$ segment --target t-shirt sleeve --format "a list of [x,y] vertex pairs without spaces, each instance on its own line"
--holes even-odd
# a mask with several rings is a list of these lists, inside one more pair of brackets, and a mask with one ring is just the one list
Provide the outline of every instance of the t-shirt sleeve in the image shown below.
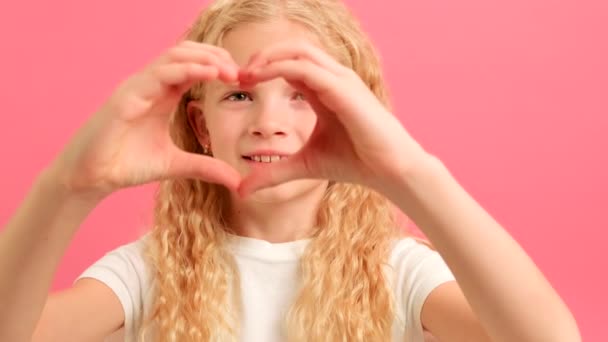
[[406,341],[419,342],[424,341],[423,329],[421,319],[422,306],[431,291],[443,283],[456,279],[439,253],[412,238],[405,238],[396,243],[391,256],[391,263],[395,271],[396,283],[395,292],[398,314],[405,323],[405,333]]
[[123,308],[125,319],[123,331],[120,335],[124,335],[125,341],[135,341],[137,334],[137,325],[141,320],[144,310],[144,301],[147,295],[149,288],[149,272],[143,259],[142,252],[144,242],[143,238],[133,242],[119,247],[107,253],[84,271],[75,281],[84,278],[92,278],[102,282],[110,288],[118,298]]

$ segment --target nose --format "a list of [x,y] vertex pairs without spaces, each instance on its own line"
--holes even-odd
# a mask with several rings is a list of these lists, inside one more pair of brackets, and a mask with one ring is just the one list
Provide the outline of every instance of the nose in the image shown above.
[[269,138],[274,136],[279,137],[283,137],[287,135],[287,124],[288,110],[287,106],[283,106],[280,101],[272,101],[275,103],[258,103],[253,110],[251,122],[248,129],[249,134],[261,138]]

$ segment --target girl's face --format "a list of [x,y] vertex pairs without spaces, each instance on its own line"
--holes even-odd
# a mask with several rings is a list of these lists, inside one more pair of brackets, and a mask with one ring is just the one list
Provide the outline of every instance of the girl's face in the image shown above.
[[[214,81],[207,85],[204,103],[199,108],[202,112],[197,123],[200,143],[210,142],[214,157],[221,159],[231,165],[242,175],[248,174],[251,163],[256,163],[255,158],[272,159],[274,155],[292,155],[303,147],[308,140],[317,122],[317,116],[312,108],[295,89],[281,77],[246,89],[239,88],[238,84],[225,84],[220,81]],[[275,21],[266,23],[243,24],[230,31],[224,38],[223,46],[240,66],[245,66],[251,55],[280,41],[299,39],[304,39],[319,44],[312,34],[303,27],[288,21]],[[310,192],[314,189],[322,193],[327,186],[327,180],[297,180],[259,191],[251,195],[251,199],[267,203],[284,201]]]

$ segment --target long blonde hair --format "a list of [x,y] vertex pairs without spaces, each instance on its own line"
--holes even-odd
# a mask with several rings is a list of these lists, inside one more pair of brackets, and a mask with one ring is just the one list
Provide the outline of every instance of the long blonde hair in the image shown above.
[[[301,259],[301,287],[286,318],[283,332],[289,341],[389,341],[395,312],[392,294],[385,271],[392,243],[402,232],[395,223],[394,208],[387,199],[367,188],[357,185],[331,182],[321,203],[311,241]],[[146,255],[154,280],[154,301],[152,310],[140,329],[140,339],[150,330],[162,341],[233,341],[239,338],[240,282],[235,259],[225,246],[230,229],[226,221],[229,195],[224,187],[191,179],[163,180],[157,194],[154,212],[154,225],[146,246]],[[350,11],[339,0],[217,0],[203,11],[188,30],[185,39],[221,46],[223,35],[242,23],[261,22],[282,18],[304,25],[319,37],[329,53],[342,63],[355,71],[382,102],[389,108],[388,96],[378,55]],[[185,109],[189,100],[204,100],[204,87],[200,84],[187,91],[173,115],[171,135],[178,147],[190,152],[203,153],[188,122]]]

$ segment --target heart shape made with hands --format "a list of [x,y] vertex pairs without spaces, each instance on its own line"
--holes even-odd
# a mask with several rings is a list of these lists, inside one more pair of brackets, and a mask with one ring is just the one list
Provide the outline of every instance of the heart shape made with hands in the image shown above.
[[[258,83],[269,81],[278,78],[282,78],[303,95],[317,116],[317,122],[309,139],[298,152],[280,160],[269,163],[250,163],[250,173],[242,177],[236,190],[240,196],[244,197],[258,190],[282,184],[297,179],[323,178],[327,179],[342,178],[336,174],[332,176],[331,164],[323,161],[324,154],[332,150],[333,143],[333,153],[337,154],[348,149],[339,145],[348,141],[347,137],[339,133],[345,133],[343,128],[337,129],[341,124],[336,119],[331,117],[331,112],[318,98],[317,94],[302,82],[286,78],[280,73],[266,77],[261,77],[255,73],[264,69],[253,71],[247,66],[239,70],[239,80],[241,89],[247,89],[253,87]],[[317,170],[323,165],[323,171]]]
[[341,64],[319,47],[301,42],[284,42],[270,47],[252,56],[248,64],[239,70],[238,79],[243,88],[281,77],[301,93],[317,115],[317,122],[309,139],[299,152],[285,159],[271,163],[252,164],[251,172],[242,178],[237,188],[239,194],[244,197],[254,191],[298,179],[323,179],[361,184],[375,188],[386,185],[400,176],[413,165],[422,162],[428,155],[415,140],[411,138],[399,121],[380,101],[355,71]]
[[317,115],[317,123],[308,141],[301,150],[290,158],[274,163],[259,165],[240,184],[239,193],[246,194],[254,190],[296,179],[313,178],[360,184],[378,190],[390,187],[393,181],[398,181],[414,167],[426,162],[429,156],[419,143],[409,135],[397,117],[393,115],[355,71],[339,62],[318,46],[305,42],[290,41],[274,45],[252,57],[245,69],[238,76],[242,83],[259,83],[281,76],[295,88],[303,93]]

